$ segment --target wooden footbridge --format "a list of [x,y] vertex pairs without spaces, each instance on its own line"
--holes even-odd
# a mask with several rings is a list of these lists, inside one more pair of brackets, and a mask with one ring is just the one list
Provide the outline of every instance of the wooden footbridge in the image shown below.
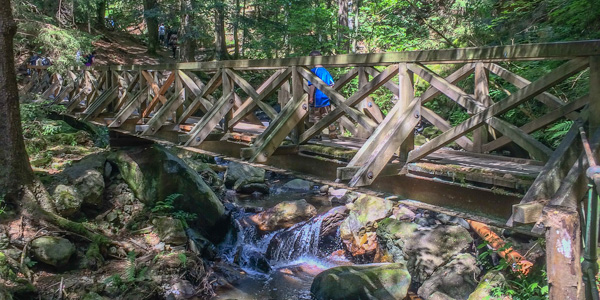
[[[123,66],[101,66],[52,75],[39,67],[20,92],[40,92],[43,97],[65,106],[67,115],[107,126],[113,134],[166,142],[188,149],[201,149],[251,162],[273,165],[345,183],[352,187],[368,186],[417,200],[446,199],[445,205],[462,208],[474,201],[483,201],[486,213],[509,217],[507,225],[537,224],[533,230],[542,233],[545,225],[549,245],[567,241],[579,245],[579,211],[585,211],[585,277],[591,283],[597,271],[596,254],[598,222],[597,192],[587,184],[600,180],[595,151],[600,144],[600,40],[441,50],[276,59]],[[563,120],[574,120],[573,125],[557,148],[553,150],[531,136],[538,130]],[[333,110],[324,117],[310,121],[307,80],[331,98]],[[435,112],[430,104],[441,96],[468,114],[468,118],[455,126]],[[525,124],[510,124],[503,115],[527,105],[533,101],[544,103],[544,113]],[[520,61],[556,60],[553,70],[540,70],[532,79],[523,78],[510,70],[520,68]],[[548,260],[579,274],[579,264],[566,254],[549,246]],[[415,128],[422,119],[430,123],[442,133],[415,146]],[[328,140],[314,138],[334,123],[353,136]],[[320,63],[334,74],[335,86],[328,86],[309,70]],[[561,279],[567,270],[549,271],[550,283],[568,292],[572,290],[572,282]],[[569,99],[556,93],[567,78],[573,86],[583,92],[579,99]],[[384,93],[393,95],[393,107],[384,115],[375,100]],[[507,95],[501,100],[490,96],[490,84]],[[505,149],[516,146],[525,154],[517,158]],[[450,75],[444,76],[433,70],[443,70]],[[268,78],[257,85],[255,78]]]
[[[531,134],[560,120],[568,119],[586,123],[592,133],[598,127],[600,111],[600,40],[572,42],[373,54],[364,54],[276,59],[123,66],[103,66],[69,71],[65,74],[51,74],[39,66],[21,92],[35,92],[66,107],[66,113],[80,119],[103,124],[116,133],[168,142],[183,147],[193,147],[264,164],[281,162],[281,156],[295,157],[297,164],[289,161],[283,166],[347,183],[351,186],[366,186],[386,182],[395,193],[409,197],[415,194],[414,187],[405,183],[417,178],[497,191],[507,195],[523,194],[509,222],[536,223],[545,204],[577,206],[585,191],[585,180],[576,178],[582,173],[581,148],[576,125],[555,151],[535,139]],[[503,114],[532,101],[539,101],[547,107],[545,114],[520,127],[503,120]],[[308,80],[332,99],[333,110],[322,118],[309,123]],[[456,127],[426,105],[439,97],[449,99],[470,116]],[[517,61],[556,60],[556,69],[549,71],[542,70],[532,81],[509,71]],[[578,76],[590,92],[578,99],[564,99],[552,93],[553,88],[571,76]],[[415,147],[415,127],[423,118],[443,133]],[[335,76],[335,85],[330,87],[309,71],[317,63],[327,67]],[[334,123],[353,136],[319,140],[313,138]],[[393,107],[384,115],[375,101],[383,89],[394,97]],[[505,90],[508,96],[495,102],[490,95],[490,76],[496,77],[494,90]],[[520,158],[506,156],[504,148],[516,144],[528,155]],[[435,73],[434,68],[448,70],[448,77]],[[501,205],[505,209],[515,203],[514,198]],[[250,84],[258,77],[267,79],[259,84]],[[594,135],[590,140],[595,147],[600,140]],[[516,87],[516,92],[508,93],[508,84]],[[357,76],[358,85],[349,86]],[[309,162],[306,157],[319,157]]]

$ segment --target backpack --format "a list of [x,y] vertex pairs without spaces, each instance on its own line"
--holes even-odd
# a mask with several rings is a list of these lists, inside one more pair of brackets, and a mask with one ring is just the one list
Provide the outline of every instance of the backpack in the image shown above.
[[44,66],[49,66],[51,64],[50,60],[46,57],[43,57],[41,63]]

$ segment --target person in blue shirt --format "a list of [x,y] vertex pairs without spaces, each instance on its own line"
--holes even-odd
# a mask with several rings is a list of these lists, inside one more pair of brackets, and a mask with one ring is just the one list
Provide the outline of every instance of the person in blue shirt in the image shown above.
[[[309,95],[309,103],[313,112],[314,121],[317,121],[325,115],[331,110],[330,101],[329,97],[322,92],[318,89],[309,81],[308,84],[310,88]],[[332,88],[334,84],[334,81],[330,73],[321,65],[317,65],[311,69],[311,72],[321,79],[324,82]],[[331,124],[329,128],[329,135],[330,139],[337,138],[336,130],[335,125]],[[310,52],[310,56],[321,56],[320,51],[314,51]],[[316,137],[320,139],[320,135]]]

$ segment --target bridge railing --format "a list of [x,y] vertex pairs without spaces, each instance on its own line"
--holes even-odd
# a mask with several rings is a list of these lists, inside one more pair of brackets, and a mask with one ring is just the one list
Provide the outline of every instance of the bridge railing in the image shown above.
[[[582,108],[587,105],[591,115],[600,113],[600,40],[589,41],[373,54],[362,54],[258,60],[245,60],[126,66],[105,66],[69,71],[64,77],[53,75],[51,81],[26,86],[23,92],[35,89],[67,106],[67,112],[88,120],[100,120],[112,128],[128,128],[143,136],[154,136],[169,131],[179,135],[175,142],[190,146],[198,146],[218,132],[225,133],[243,129],[242,123],[259,129],[259,134],[249,147],[242,150],[241,156],[251,161],[264,162],[288,139],[294,145],[304,144],[334,123],[339,123],[344,129],[367,139],[347,166],[338,169],[338,180],[350,180],[350,186],[370,185],[380,174],[399,174],[404,164],[415,162],[452,143],[467,151],[479,153],[492,152],[510,143],[514,143],[526,150],[531,158],[544,162],[551,158],[553,150],[532,137],[532,133],[563,118],[578,119]],[[566,79],[586,70],[590,72],[589,95],[567,101],[552,94],[552,88]],[[533,60],[559,60],[565,63],[531,81],[508,70],[502,63]],[[539,101],[548,107],[547,113],[520,127],[501,118],[503,114],[528,101]],[[313,123],[306,122],[309,112],[307,80],[311,82],[331,99],[332,111]],[[424,105],[440,96],[445,96],[463,109],[470,117],[456,126]],[[418,147],[414,145],[414,129],[421,119],[426,119],[443,133]],[[490,73],[519,90],[495,102],[490,95],[489,80]],[[332,69],[345,70],[332,88],[309,71],[316,64]],[[387,89],[397,100],[385,116],[372,98],[379,89]],[[451,64],[458,66],[449,76],[442,76],[434,71],[432,65]],[[417,96],[415,90],[415,78],[428,83],[428,88]],[[261,110],[269,120],[267,127],[254,115]],[[358,87],[351,93],[345,87],[358,76]],[[269,102],[276,94],[281,108],[278,112]],[[268,79],[259,84],[254,84],[257,72]],[[598,118],[590,118],[592,125],[597,127]]]

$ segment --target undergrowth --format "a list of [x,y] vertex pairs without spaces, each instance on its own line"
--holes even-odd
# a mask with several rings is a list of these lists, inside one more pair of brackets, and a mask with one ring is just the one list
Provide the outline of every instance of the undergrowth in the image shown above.
[[187,221],[193,221],[197,218],[197,214],[186,212],[182,210],[175,210],[174,201],[184,195],[175,193],[170,195],[166,197],[164,201],[157,201],[151,211],[156,214],[161,215],[170,215],[175,218],[181,220],[187,228]]

